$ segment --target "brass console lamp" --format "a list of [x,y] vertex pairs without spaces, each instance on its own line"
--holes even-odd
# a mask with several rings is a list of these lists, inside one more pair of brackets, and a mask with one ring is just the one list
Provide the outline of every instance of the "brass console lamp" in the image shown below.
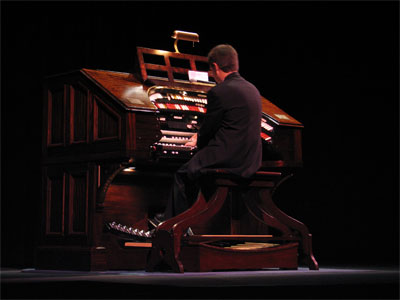
[[193,42],[193,46],[194,46],[194,42],[199,42],[199,36],[197,33],[187,32],[183,31],[175,30],[172,36],[171,37],[176,40],[175,41],[174,44],[174,48],[176,53],[180,53],[178,49],[178,41],[181,40],[189,41]]

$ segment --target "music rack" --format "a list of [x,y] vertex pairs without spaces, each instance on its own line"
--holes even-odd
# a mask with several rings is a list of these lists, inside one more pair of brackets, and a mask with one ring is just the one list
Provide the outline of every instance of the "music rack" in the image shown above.
[[[208,64],[207,57],[195,55],[172,52],[162,50],[139,47],[137,47],[137,52],[142,78],[144,82],[148,80],[155,81],[159,80],[168,82],[171,84],[183,83],[184,84],[194,84],[210,86],[216,85],[212,81],[207,82],[192,82],[188,80],[181,80],[176,74],[187,75],[189,71],[200,71],[197,65],[204,64]],[[149,71],[156,71],[160,73],[166,73],[168,77],[156,76],[149,75]],[[172,63],[170,58],[180,60],[179,66]],[[213,78],[212,72],[208,70],[203,72],[207,72],[210,79]],[[148,58],[152,57],[152,63],[145,59],[146,54]],[[163,61],[163,64],[157,63],[156,61],[158,57],[158,61]],[[184,67],[183,64],[190,66],[191,67]]]

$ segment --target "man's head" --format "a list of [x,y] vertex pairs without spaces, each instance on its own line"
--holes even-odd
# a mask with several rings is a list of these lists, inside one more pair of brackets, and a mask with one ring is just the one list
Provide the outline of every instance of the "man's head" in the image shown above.
[[208,55],[208,62],[212,71],[214,72],[215,78],[218,82],[223,81],[226,76],[227,75],[233,72],[237,72],[239,70],[239,66],[238,55],[235,49],[231,46],[226,44],[222,44],[214,47],[215,48],[211,49]]

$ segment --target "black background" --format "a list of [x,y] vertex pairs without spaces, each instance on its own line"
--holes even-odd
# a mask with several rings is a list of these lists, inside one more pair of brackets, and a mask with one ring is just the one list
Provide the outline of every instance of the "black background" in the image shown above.
[[399,211],[398,166],[398,126],[399,2],[348,2],[301,2],[73,2],[2,2],[1,7],[1,119],[1,189],[1,232],[2,266],[28,267],[33,265],[35,246],[37,242],[40,201],[42,118],[42,83],[45,76],[83,68],[101,69],[126,72],[136,72],[136,46],[173,51],[172,32],[176,30],[198,32],[201,41],[193,47],[189,42],[180,42],[180,52],[206,55],[211,47],[221,43],[229,43],[238,50],[240,61],[240,73],[259,88],[262,95],[304,124],[303,139],[304,168],[282,187],[276,196],[277,203],[284,211],[305,223],[313,234],[315,255],[321,266],[332,264],[398,264]]

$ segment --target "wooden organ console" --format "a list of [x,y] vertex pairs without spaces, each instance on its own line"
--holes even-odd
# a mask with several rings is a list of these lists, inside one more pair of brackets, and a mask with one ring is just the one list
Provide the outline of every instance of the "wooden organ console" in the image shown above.
[[[148,230],[147,218],[163,210],[167,200],[173,174],[178,167],[192,156],[195,150],[183,146],[188,138],[195,133],[201,124],[207,108],[207,92],[215,83],[189,81],[187,77],[188,70],[209,72],[206,57],[171,52],[137,47],[141,75],[99,70],[83,69],[46,78],[44,89],[44,110],[42,176],[42,218],[40,242],[36,252],[36,268],[53,269],[107,270],[112,269],[144,269],[149,258],[152,244],[148,242],[138,243],[127,243],[104,230],[106,222],[116,221],[144,230]],[[262,97],[263,116],[261,122],[263,145],[263,169],[280,171],[301,166],[301,136],[302,124],[266,99]],[[225,237],[234,233],[241,236],[260,235],[271,238],[269,224],[251,221],[250,214],[237,213],[243,210],[243,202],[233,200],[224,204],[219,212],[205,224],[198,224],[193,228],[196,233],[209,236],[214,234],[210,241],[214,248],[234,239]],[[303,241],[285,225],[281,225],[274,217],[270,216],[277,229],[291,237],[291,244],[282,244],[280,237],[278,246],[291,253],[290,259],[296,261],[288,266],[297,268],[297,244]],[[255,236],[242,243],[261,242]],[[314,259],[309,268],[318,269],[317,263]],[[311,249],[307,255],[313,259]],[[191,250],[181,252],[186,256]],[[306,226],[302,229],[309,236]],[[228,247],[236,247],[231,241]]]

